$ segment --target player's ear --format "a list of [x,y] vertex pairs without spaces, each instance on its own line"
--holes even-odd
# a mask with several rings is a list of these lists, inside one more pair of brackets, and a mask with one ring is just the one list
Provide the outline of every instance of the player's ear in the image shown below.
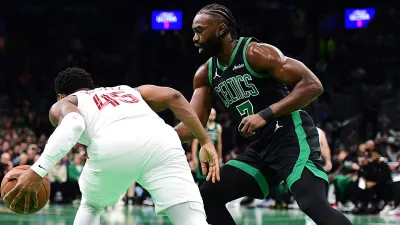
[[218,25],[217,36],[219,37],[224,35],[228,30],[228,28],[226,24],[225,23],[221,23]]
[[67,96],[67,95],[60,93],[62,94],[58,94],[57,97],[57,101],[59,101],[65,97]]

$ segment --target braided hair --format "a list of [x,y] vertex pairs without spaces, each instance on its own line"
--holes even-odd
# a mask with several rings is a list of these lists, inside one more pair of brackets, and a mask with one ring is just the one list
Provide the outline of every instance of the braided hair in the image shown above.
[[227,25],[228,26],[228,30],[226,34],[230,32],[233,39],[237,39],[237,33],[235,29],[236,27],[236,23],[232,13],[228,8],[222,5],[218,4],[211,4],[202,8],[197,14],[207,14],[215,16],[222,18]]

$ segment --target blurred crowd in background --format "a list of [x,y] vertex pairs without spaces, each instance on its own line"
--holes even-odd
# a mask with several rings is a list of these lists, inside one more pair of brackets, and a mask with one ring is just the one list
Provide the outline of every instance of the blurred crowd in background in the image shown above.
[[[344,9],[351,6],[333,1],[319,2],[308,1],[293,3],[289,1],[247,1],[236,4],[225,1],[217,1],[233,11],[240,36],[253,36],[262,41],[277,46],[286,55],[302,61],[319,77],[326,91],[305,109],[313,118],[318,127],[325,131],[331,151],[333,168],[328,172],[331,180],[330,202],[343,211],[368,214],[397,212],[400,199],[399,180],[400,164],[400,43],[400,29],[392,29],[400,24],[400,10],[392,7],[377,6],[374,20],[364,29],[347,30],[343,25]],[[208,2],[200,1],[178,1],[174,3],[157,3],[159,8],[183,10],[184,14],[183,30],[177,31],[151,31],[150,18],[152,7],[149,3],[138,5],[127,3],[122,7],[108,3],[84,3],[76,0],[61,3],[22,1],[5,1],[0,4],[0,179],[12,168],[21,165],[32,165],[38,158],[53,128],[48,120],[48,110],[56,100],[52,81],[58,72],[69,66],[81,66],[92,74],[97,85],[104,86],[123,84],[134,86],[148,83],[173,87],[190,99],[193,91],[192,81],[195,71],[206,59],[200,57],[192,42],[191,22],[196,12]],[[80,197],[77,181],[86,159],[85,146],[77,144],[74,148],[49,174],[52,190],[50,203],[76,203]],[[248,149],[248,142],[237,133],[238,116],[230,114],[215,97],[214,106],[217,112],[216,120],[222,127],[223,163]],[[268,207],[287,208],[294,202],[284,185],[271,192],[270,198],[256,204],[252,201],[243,201],[242,205]],[[148,197],[141,188],[136,186],[133,190],[135,198],[133,202],[141,205]],[[177,121],[170,112],[163,112],[159,114],[168,124],[175,125]],[[187,151],[188,161],[192,161],[191,142],[183,145]],[[125,203],[130,204],[129,198],[125,198]]]

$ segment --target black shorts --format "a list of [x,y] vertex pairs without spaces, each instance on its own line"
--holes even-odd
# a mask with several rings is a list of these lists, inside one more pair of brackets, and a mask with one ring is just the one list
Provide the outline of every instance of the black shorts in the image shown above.
[[283,117],[275,121],[276,125],[276,129],[270,138],[260,141],[256,144],[252,144],[249,150],[239,155],[234,159],[230,161],[226,164],[242,170],[255,178],[263,194],[260,198],[264,198],[270,193],[268,191],[284,180],[289,190],[295,181],[300,179],[304,168],[309,169],[314,175],[323,179],[328,182],[328,178],[322,167],[323,163],[321,156],[320,142],[318,132],[311,118],[303,111],[297,111],[288,116]]

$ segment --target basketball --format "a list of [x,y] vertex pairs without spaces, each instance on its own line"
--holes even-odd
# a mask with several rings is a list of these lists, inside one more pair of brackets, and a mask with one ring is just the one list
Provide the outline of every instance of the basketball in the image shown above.
[[[42,180],[42,184],[37,195],[38,203],[38,208],[35,208],[34,205],[33,199],[30,200],[29,205],[29,209],[28,214],[32,214],[37,212],[43,208],[47,203],[49,199],[50,193],[50,184],[47,178],[46,177]],[[4,196],[11,190],[16,186],[18,181],[15,179],[11,180],[3,179],[2,183],[1,184],[1,198],[4,199]],[[24,214],[24,208],[25,200],[26,199],[22,198],[13,209],[9,209],[16,213],[20,214]],[[24,166],[19,166],[14,168],[7,173],[7,175],[9,175],[22,170],[26,170],[30,168],[30,166],[28,165],[22,165]]]

